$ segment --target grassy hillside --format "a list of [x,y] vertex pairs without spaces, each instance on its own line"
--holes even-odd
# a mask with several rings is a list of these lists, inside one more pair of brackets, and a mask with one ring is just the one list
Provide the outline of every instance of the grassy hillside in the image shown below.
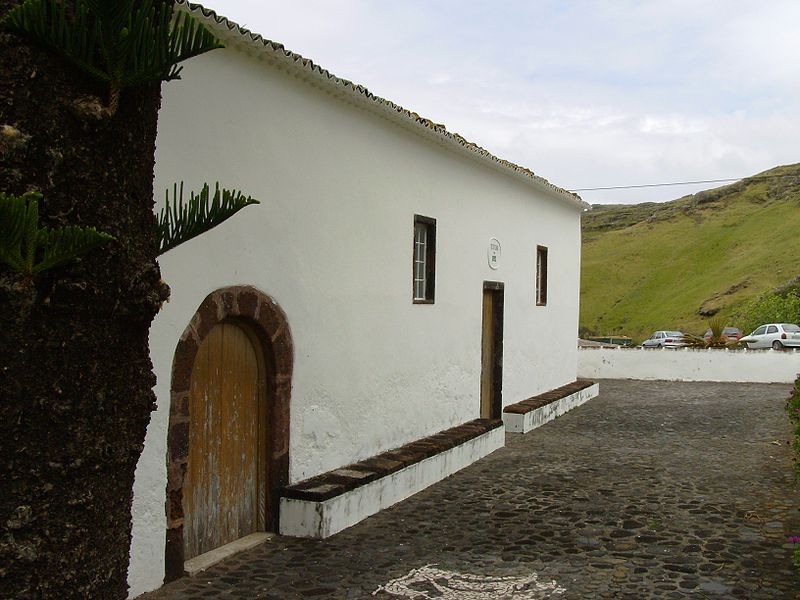
[[599,334],[626,334],[639,341],[656,329],[675,329],[699,333],[705,330],[707,319],[701,312],[727,316],[743,302],[775,288],[800,274],[800,164],[775,168],[732,185],[710,190],[665,203],[651,203],[629,206],[597,206],[583,215],[583,241],[580,321],[582,329]]

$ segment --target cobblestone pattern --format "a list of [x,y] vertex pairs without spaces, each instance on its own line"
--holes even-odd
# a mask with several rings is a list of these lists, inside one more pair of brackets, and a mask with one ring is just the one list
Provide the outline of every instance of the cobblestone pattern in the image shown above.
[[559,599],[690,599],[793,600],[800,598],[800,579],[793,569],[787,536],[800,534],[800,494],[792,476],[788,424],[783,408],[789,385],[601,381],[599,397],[527,435],[508,435],[508,446],[421,493],[326,540],[306,540],[277,537],[194,578],[181,579],[148,596],[148,600],[169,600],[211,598],[286,599],[314,598],[339,599],[396,598],[384,592],[371,596],[379,586],[425,565],[475,575],[524,577],[533,573],[566,589]]

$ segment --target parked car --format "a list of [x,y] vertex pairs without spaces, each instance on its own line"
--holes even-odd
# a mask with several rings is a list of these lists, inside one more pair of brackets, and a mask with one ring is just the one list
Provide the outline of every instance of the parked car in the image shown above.
[[[733,327],[724,327],[721,335],[731,341],[737,341],[743,337],[743,333],[740,329]],[[707,329],[703,336],[706,341],[710,341],[712,338],[712,329]]]
[[653,335],[642,343],[642,348],[672,348],[679,347],[684,345],[683,338],[684,334],[679,331],[660,330],[653,333]]
[[771,348],[779,350],[785,347],[800,347],[800,328],[797,324],[778,323],[774,323],[760,326],[749,335],[741,338],[740,341],[747,343],[747,347],[752,349],[767,348]]

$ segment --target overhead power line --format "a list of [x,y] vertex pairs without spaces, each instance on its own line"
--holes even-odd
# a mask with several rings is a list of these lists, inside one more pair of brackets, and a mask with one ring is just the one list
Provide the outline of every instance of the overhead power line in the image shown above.
[[732,182],[746,179],[752,181],[782,178],[796,175],[783,174],[785,175],[775,175],[756,177],[746,177],[713,179],[675,182],[673,182],[612,186],[582,188],[570,189],[571,192],[594,191],[627,189],[646,188],[685,185],[698,184],[715,183]]

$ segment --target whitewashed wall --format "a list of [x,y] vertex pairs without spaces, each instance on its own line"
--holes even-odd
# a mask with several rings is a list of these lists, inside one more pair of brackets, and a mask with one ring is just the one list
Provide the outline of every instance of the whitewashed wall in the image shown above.
[[644,350],[640,348],[628,349],[616,348],[581,348],[579,354],[578,373],[580,377],[592,379],[604,378],[625,379],[732,382],[793,382],[800,371],[800,352],[794,351],[753,350],[732,351],[713,349],[706,350],[676,349]]
[[[171,365],[176,342],[206,294],[222,287],[247,283],[274,297],[287,314],[296,350],[291,409],[290,481],[295,482],[479,416],[479,393],[482,284],[485,279],[505,282],[504,404],[513,403],[576,379],[580,228],[578,207],[431,141],[236,50],[226,48],[187,62],[182,80],[165,86],[157,138],[156,191],[182,179],[195,190],[206,180],[236,187],[262,200],[213,231],[161,257],[162,273],[173,294],[153,324],[150,349],[157,377],[158,411],[153,414],[135,485],[130,580],[132,596],[159,586],[163,575],[165,460]],[[413,305],[411,297],[413,214],[437,218],[436,304]],[[536,307],[534,295],[535,251],[537,244],[549,247],[548,307]],[[501,267],[495,272],[488,267],[486,253],[491,236],[502,243]]]

